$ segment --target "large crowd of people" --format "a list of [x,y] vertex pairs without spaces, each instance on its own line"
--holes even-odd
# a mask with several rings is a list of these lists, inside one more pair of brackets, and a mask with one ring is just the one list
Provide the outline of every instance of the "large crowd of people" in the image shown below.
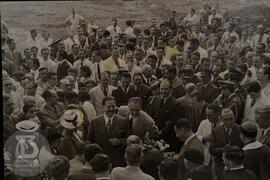
[[[171,11],[171,17],[166,21],[159,22],[158,19],[152,18],[146,28],[136,25],[136,20],[125,21],[126,28],[119,27],[119,19],[113,17],[110,25],[102,29],[94,21],[89,22],[73,10],[71,15],[61,24],[49,24],[48,29],[70,27],[67,39],[52,39],[46,28],[40,32],[29,27],[29,38],[23,43],[24,49],[18,50],[16,46],[15,37],[10,37],[8,25],[1,22],[1,46],[2,62],[4,143],[16,131],[38,132],[45,136],[49,144],[42,149],[39,154],[40,163],[45,166],[38,175],[22,179],[40,179],[63,180],[67,179],[128,180],[232,180],[236,179],[255,180],[266,180],[270,177],[270,30],[262,24],[242,24],[240,17],[234,17],[225,9],[221,15],[215,7],[205,4],[199,12],[193,9],[183,18],[177,17],[175,11]],[[15,155],[5,148],[5,179],[19,179],[12,163],[7,161]]]

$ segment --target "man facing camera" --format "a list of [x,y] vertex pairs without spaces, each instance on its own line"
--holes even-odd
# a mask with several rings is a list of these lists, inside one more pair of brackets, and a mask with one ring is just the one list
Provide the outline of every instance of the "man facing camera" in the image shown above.
[[92,143],[96,143],[102,148],[104,153],[108,155],[111,159],[112,165],[113,167],[120,166],[125,166],[124,157],[124,150],[129,131],[127,120],[120,116],[115,113],[116,109],[115,98],[110,96],[104,98],[102,103],[104,107],[105,112],[101,115],[92,120],[90,123],[88,134],[88,140]]

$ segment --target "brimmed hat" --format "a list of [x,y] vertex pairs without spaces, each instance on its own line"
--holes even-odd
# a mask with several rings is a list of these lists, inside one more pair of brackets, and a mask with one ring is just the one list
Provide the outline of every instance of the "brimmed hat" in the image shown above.
[[80,126],[83,122],[83,118],[84,118],[83,114],[80,110],[76,109],[71,109],[66,111],[65,111],[61,118],[60,117],[60,122],[61,126],[67,129],[74,129]]
[[189,150],[185,151],[183,157],[184,155],[184,158],[195,163],[197,163],[202,164],[204,161],[204,154],[198,150],[196,149],[187,149]]
[[38,130],[40,126],[39,125],[37,122],[30,120],[23,120],[25,121],[21,121],[16,124],[16,129],[23,132],[34,132]]
[[243,123],[240,127],[240,129],[243,135],[249,138],[253,138],[257,136],[257,125],[253,122],[247,122]]
[[225,80],[229,80],[234,82],[237,83],[241,82],[244,77],[244,74],[239,70],[241,69],[235,68],[231,68],[227,74],[225,74],[224,78]]
[[259,81],[253,81],[249,83],[246,85],[246,90],[248,93],[253,92],[259,92],[261,89],[261,85]]
[[50,44],[49,47],[54,47],[58,45],[63,39],[58,39],[60,40],[57,40]]
[[232,87],[236,85],[237,84],[232,81],[228,80],[220,80],[218,81],[221,87]]

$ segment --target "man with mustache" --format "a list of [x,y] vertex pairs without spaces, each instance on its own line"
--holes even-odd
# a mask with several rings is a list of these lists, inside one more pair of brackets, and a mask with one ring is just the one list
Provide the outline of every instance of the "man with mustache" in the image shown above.
[[111,96],[108,96],[103,99],[102,103],[104,107],[104,113],[92,120],[90,123],[88,134],[88,139],[91,143],[95,143],[99,145],[103,149],[103,153],[107,154],[110,157],[113,167],[125,166],[124,155],[125,150],[126,140],[129,134],[129,125],[126,119],[116,114],[116,102],[115,98]]

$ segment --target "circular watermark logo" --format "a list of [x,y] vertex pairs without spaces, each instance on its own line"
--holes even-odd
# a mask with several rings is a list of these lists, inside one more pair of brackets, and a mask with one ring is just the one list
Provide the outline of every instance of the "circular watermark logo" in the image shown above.
[[15,175],[22,177],[32,177],[42,173],[47,166],[49,162],[51,152],[49,146],[49,144],[45,137],[40,133],[36,132],[24,132],[18,131],[9,137],[5,143],[4,148],[4,154],[5,166],[12,170]]

